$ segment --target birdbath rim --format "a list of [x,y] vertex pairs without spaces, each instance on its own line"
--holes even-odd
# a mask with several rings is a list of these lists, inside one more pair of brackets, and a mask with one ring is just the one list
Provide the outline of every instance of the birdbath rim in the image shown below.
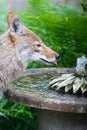
[[[7,88],[4,92],[4,96],[8,99],[14,102],[20,103],[25,105],[28,106],[41,109],[45,109],[49,110],[65,112],[80,113],[87,113],[87,98],[82,96],[78,96],[71,94],[71,95],[69,94],[59,93],[47,91],[48,90],[41,92],[43,91],[38,91],[36,94],[36,91],[32,89],[32,91],[30,88],[30,91],[26,92],[25,93],[23,89],[17,90],[20,88],[16,88],[11,85],[11,86]],[[29,76],[36,75],[40,76],[40,75],[42,76],[46,74],[51,74],[49,75],[53,74],[52,75],[56,73],[57,74],[62,73],[60,74],[65,73],[70,73],[75,72],[75,69],[69,68],[43,68],[45,69],[41,68],[43,69],[34,69],[28,70],[23,72],[21,76],[26,76],[24,77]],[[48,96],[45,95],[47,94]]]

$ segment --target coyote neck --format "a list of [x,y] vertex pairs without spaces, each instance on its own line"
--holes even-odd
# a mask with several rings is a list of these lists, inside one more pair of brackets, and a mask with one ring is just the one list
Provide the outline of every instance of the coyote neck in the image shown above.
[[10,83],[14,80],[17,79],[23,69],[23,65],[20,60],[17,56],[15,46],[13,49],[12,47],[9,43],[10,41],[8,39],[8,33],[3,34],[0,38],[0,86],[3,87],[4,87]]

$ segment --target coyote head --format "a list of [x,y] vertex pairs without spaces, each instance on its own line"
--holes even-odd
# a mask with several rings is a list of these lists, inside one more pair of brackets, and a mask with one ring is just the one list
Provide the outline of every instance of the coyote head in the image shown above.
[[11,42],[10,42],[13,47],[13,49],[14,47],[18,56],[21,60],[24,65],[26,65],[29,60],[40,61],[46,64],[57,64],[56,60],[59,58],[59,55],[55,52],[46,46],[38,36],[24,26],[24,25],[16,15],[11,11],[10,11],[7,16],[7,21],[9,29],[8,28],[9,33],[9,37]]

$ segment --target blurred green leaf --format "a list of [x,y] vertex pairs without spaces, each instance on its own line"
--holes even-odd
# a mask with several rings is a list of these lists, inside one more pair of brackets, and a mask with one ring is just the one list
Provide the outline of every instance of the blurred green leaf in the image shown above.
[[84,11],[87,12],[87,3],[81,3],[81,5]]

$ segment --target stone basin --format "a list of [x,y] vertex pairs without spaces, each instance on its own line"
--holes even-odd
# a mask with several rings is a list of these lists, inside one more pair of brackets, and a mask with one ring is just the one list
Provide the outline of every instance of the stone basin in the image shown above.
[[28,70],[23,72],[19,79],[14,82],[13,83],[7,90],[5,90],[4,94],[6,98],[12,101],[26,105],[35,108],[37,113],[38,123],[39,130],[87,130],[87,97],[82,96],[78,96],[71,94],[60,93],[56,92],[53,90],[49,90],[48,88],[49,82],[51,78],[60,76],[63,73],[70,73],[75,71],[74,69],[66,68],[61,68],[63,69],[57,68],[49,68],[51,69],[46,68],[44,69],[36,69]]

